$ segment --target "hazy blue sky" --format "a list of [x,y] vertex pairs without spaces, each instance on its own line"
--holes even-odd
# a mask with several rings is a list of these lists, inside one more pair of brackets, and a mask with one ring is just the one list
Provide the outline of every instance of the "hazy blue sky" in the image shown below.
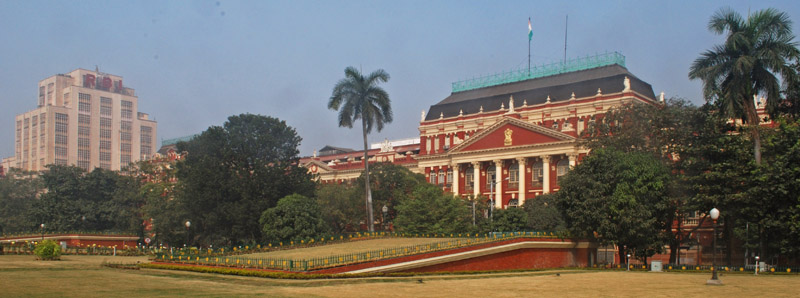
[[795,35],[800,33],[800,1],[364,1],[18,1],[0,0],[0,158],[13,155],[14,115],[36,108],[38,81],[58,73],[65,73],[78,68],[95,69],[122,76],[126,86],[137,90],[140,110],[157,119],[159,140],[199,133],[213,125],[221,125],[231,114],[254,113],[278,117],[296,129],[303,140],[300,154],[307,155],[327,144],[353,148],[361,148],[361,128],[347,129],[337,127],[336,112],[325,108],[333,86],[342,76],[346,66],[361,67],[365,73],[383,67],[392,77],[384,87],[391,96],[395,121],[379,133],[370,134],[369,142],[418,136],[419,113],[449,95],[451,82],[527,65],[527,20],[531,16],[534,30],[532,57],[533,65],[557,61],[563,56],[565,15],[569,14],[568,58],[618,50],[627,57],[627,69],[653,86],[655,92],[702,102],[700,83],[687,78],[688,67],[698,54],[723,40],[706,29],[709,17],[721,7],[729,6],[742,14],[771,6],[787,13],[793,18]]

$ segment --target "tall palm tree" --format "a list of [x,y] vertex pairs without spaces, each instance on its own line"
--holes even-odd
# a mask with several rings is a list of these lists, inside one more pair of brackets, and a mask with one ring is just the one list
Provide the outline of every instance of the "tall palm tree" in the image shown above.
[[[727,117],[742,119],[746,125],[750,125],[754,144],[754,156],[757,164],[761,163],[760,136],[758,130],[759,119],[752,96],[760,94],[767,96],[767,110],[772,117],[781,100],[781,79],[785,82],[793,80],[796,74],[790,63],[800,56],[791,28],[792,22],[787,14],[770,8],[758,11],[744,19],[740,14],[728,8],[723,8],[713,15],[708,25],[709,30],[719,35],[727,34],[725,43],[717,45],[703,53],[695,60],[690,69],[689,79],[702,79],[705,98],[718,107],[721,113]],[[776,75],[782,76],[780,80]]]
[[379,133],[383,128],[385,123],[389,123],[393,120],[390,99],[388,93],[382,88],[378,86],[379,83],[389,81],[390,75],[382,69],[376,70],[365,77],[359,70],[353,67],[346,67],[345,72],[345,78],[340,80],[335,86],[328,104],[329,109],[339,111],[338,119],[340,127],[352,128],[355,121],[361,119],[364,149],[364,155],[363,159],[365,170],[366,207],[368,215],[369,231],[374,231],[374,223],[372,199],[370,186],[367,137],[374,126]]

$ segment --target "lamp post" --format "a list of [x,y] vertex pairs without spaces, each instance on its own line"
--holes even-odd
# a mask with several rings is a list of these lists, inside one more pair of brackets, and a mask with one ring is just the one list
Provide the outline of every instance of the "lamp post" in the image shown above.
[[384,228],[384,230],[386,230],[388,226],[386,222],[386,218],[388,217],[388,207],[384,204],[382,208],[382,221]]
[[191,225],[191,222],[188,220],[187,220],[184,225],[185,225],[187,233],[186,234],[186,244],[184,246],[186,247],[189,243],[190,238],[189,235],[189,229]]
[[507,181],[511,178],[510,177],[506,177],[506,178],[500,181],[490,183],[490,220],[493,220],[493,213],[495,202],[494,194],[493,189],[494,191],[494,185],[498,183],[502,183],[502,181]]
[[626,256],[627,257],[626,260],[626,265],[627,271],[630,271],[630,266],[629,262],[631,255],[629,252]]
[[759,258],[760,260],[759,256],[755,256],[755,275],[758,275],[759,267],[760,263],[759,265]]
[[43,242],[44,238],[44,231],[45,225],[43,222],[41,225],[40,223],[41,235],[41,239]]
[[720,213],[718,209],[714,208],[710,210],[709,214],[713,222],[713,233],[712,252],[713,250],[712,257],[712,278],[706,282],[707,284],[716,285],[722,285],[721,281],[718,279],[716,267],[715,263],[716,259],[716,249],[717,227],[717,221],[719,217]]

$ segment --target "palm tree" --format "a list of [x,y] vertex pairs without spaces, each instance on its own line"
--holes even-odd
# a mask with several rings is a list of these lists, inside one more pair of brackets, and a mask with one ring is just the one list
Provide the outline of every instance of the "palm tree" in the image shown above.
[[381,68],[364,77],[360,71],[353,67],[346,67],[345,72],[345,78],[340,80],[335,86],[328,104],[329,109],[339,111],[339,127],[352,128],[355,121],[361,119],[364,149],[364,155],[363,159],[365,170],[366,207],[368,215],[369,231],[374,231],[374,222],[372,200],[370,185],[368,155],[367,135],[371,132],[374,126],[379,133],[383,128],[385,123],[389,123],[393,120],[389,94],[383,89],[377,85],[381,82],[388,82],[390,75]]
[[689,79],[702,79],[705,98],[717,107],[724,116],[743,120],[745,124],[750,126],[754,143],[754,156],[757,164],[761,163],[760,136],[758,130],[759,120],[753,98],[754,95],[765,94],[768,98],[766,110],[773,117],[781,100],[781,81],[776,75],[781,76],[784,82],[793,80],[796,74],[794,69],[790,66],[790,61],[795,60],[800,56],[791,29],[792,23],[788,15],[771,8],[756,12],[745,19],[738,13],[728,8],[723,8],[713,15],[708,25],[709,30],[719,35],[727,34],[726,41],[701,54],[692,64],[689,74]]

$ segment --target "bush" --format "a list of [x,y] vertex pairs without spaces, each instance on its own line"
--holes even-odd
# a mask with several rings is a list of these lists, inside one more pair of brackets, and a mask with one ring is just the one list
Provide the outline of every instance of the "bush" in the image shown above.
[[61,255],[61,249],[60,245],[56,242],[51,240],[45,240],[36,245],[34,250],[34,254],[41,260],[59,260]]

